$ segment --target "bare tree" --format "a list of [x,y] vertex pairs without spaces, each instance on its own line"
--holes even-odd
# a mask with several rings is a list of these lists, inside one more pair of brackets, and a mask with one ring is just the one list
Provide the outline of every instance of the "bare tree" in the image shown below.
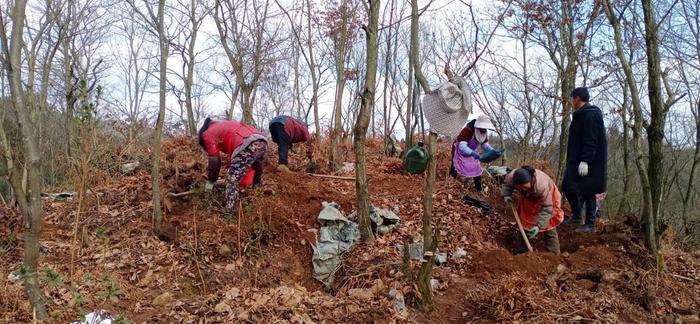
[[[647,64],[649,100],[651,114],[650,122],[645,121],[638,84],[635,78],[628,58],[624,55],[620,18],[624,13],[625,7],[619,15],[608,0],[603,0],[603,8],[614,32],[617,56],[623,68],[632,100],[634,119],[633,134],[637,159],[637,167],[642,185],[642,195],[643,199],[642,216],[646,246],[657,258],[658,265],[662,268],[664,263],[661,253],[661,242],[660,238],[663,233],[662,206],[664,174],[663,165],[663,145],[665,120],[669,109],[676,101],[675,93],[670,87],[667,80],[667,71],[661,71],[658,38],[658,29],[653,4],[648,0],[643,0],[642,4],[644,16],[645,46],[647,57]],[[647,135],[648,155],[648,166],[644,160],[642,128],[646,130]],[[663,100],[663,91],[666,91],[667,99]]]
[[[175,52],[180,55],[182,63],[181,70],[175,73],[182,83],[181,90],[173,87],[173,91],[178,97],[179,102],[183,102],[185,106],[187,115],[186,126],[187,133],[191,136],[196,136],[196,121],[194,111],[194,104],[193,93],[195,73],[195,67],[198,62],[198,58],[202,53],[197,47],[197,41],[200,29],[205,19],[209,15],[211,11],[207,5],[206,0],[178,0],[175,10],[180,11],[180,15],[188,18],[183,21],[183,25],[179,29],[180,32],[174,40],[171,45]],[[184,98],[180,97],[184,94]]]
[[[677,54],[677,60],[681,66],[679,71],[682,82],[688,95],[688,106],[693,118],[695,135],[693,144],[694,148],[692,157],[691,166],[685,187],[681,194],[682,204],[682,212],[681,216],[685,235],[689,236],[693,232],[690,225],[689,214],[691,204],[693,200],[697,195],[694,189],[696,178],[695,176],[700,165],[700,90],[700,78],[698,75],[700,72],[700,14],[700,3],[693,1],[681,0],[682,19],[685,23],[682,28],[687,28],[688,34],[681,34],[679,38],[674,42],[678,44],[688,43],[691,52],[687,54],[680,49]],[[690,78],[692,74],[695,76],[694,80]]]
[[367,0],[369,19],[368,25],[365,28],[367,45],[366,74],[364,89],[362,95],[362,103],[354,129],[354,146],[356,161],[356,189],[358,208],[358,217],[360,225],[360,230],[362,235],[366,241],[373,241],[374,237],[369,216],[370,208],[368,193],[367,172],[365,149],[367,132],[370,120],[370,116],[373,110],[375,95],[375,89],[378,58],[378,23],[380,7],[380,0]]
[[567,140],[572,109],[569,96],[575,87],[577,70],[579,65],[579,56],[587,42],[591,37],[591,31],[600,13],[600,5],[598,1],[594,1],[591,7],[588,3],[582,4],[573,0],[563,0],[547,3],[528,0],[514,0],[514,2],[524,15],[532,18],[530,27],[532,28],[528,34],[532,40],[543,48],[558,71],[561,89],[560,98],[562,108],[561,113],[562,119],[560,124],[559,139],[559,166],[557,176],[557,181],[561,179],[566,162]]
[[[648,248],[657,255],[657,260],[662,269],[664,265],[663,259],[660,254],[661,238],[664,228],[662,217],[663,200],[664,196],[663,187],[663,178],[665,173],[663,147],[664,143],[664,129],[668,112],[677,99],[667,80],[668,70],[662,71],[661,66],[661,59],[659,49],[658,28],[654,6],[651,0],[642,0],[642,4],[644,16],[645,38],[647,58],[647,66],[649,77],[648,86],[651,115],[650,122],[645,126],[647,133],[647,140],[649,148],[649,154],[648,175],[651,188],[651,201],[652,213],[645,218],[645,235]],[[664,91],[667,93],[664,101]]]
[[278,49],[280,33],[279,24],[271,20],[270,6],[269,1],[227,0],[215,1],[214,16],[220,40],[230,64],[236,76],[236,82],[241,91],[243,112],[243,121],[250,124],[255,124],[253,116],[254,95],[267,64],[275,60],[275,53]]
[[[433,309],[432,292],[430,282],[437,244],[437,239],[434,239],[432,225],[432,204],[436,173],[437,134],[430,131],[429,138],[429,163],[427,173],[425,189],[423,200],[423,250],[426,254],[427,258],[422,264],[418,276],[418,288],[421,295],[421,308],[425,311],[429,311]],[[427,81],[423,75],[419,58],[419,16],[417,0],[411,0],[411,27],[410,50],[410,60],[414,70],[416,80],[425,93],[431,93],[431,89]]]
[[118,116],[123,118],[126,124],[126,129],[123,134],[129,142],[134,140],[143,129],[143,125],[148,118],[146,105],[144,101],[147,93],[147,89],[151,87],[152,75],[150,68],[152,64],[152,54],[147,42],[147,35],[139,30],[136,21],[132,19],[121,19],[120,23],[115,26],[126,44],[124,51],[121,55],[115,55],[113,62],[118,72],[119,90],[113,92],[109,101]]
[[138,0],[126,0],[147,27],[150,33],[154,35],[158,40],[160,57],[159,64],[160,68],[159,85],[159,113],[157,119],[153,145],[151,179],[152,183],[153,205],[153,222],[155,231],[159,231],[162,223],[162,214],[160,184],[160,162],[161,140],[162,135],[166,109],[167,81],[167,61],[169,54],[170,41],[168,37],[165,25],[165,0],[159,0],[157,5],[144,0],[145,11],[135,2]]
[[342,119],[343,109],[343,95],[347,78],[345,64],[353,44],[356,34],[356,29],[357,22],[355,1],[351,0],[341,0],[340,4],[336,7],[331,7],[326,14],[327,34],[332,39],[336,82],[331,139],[329,162],[329,171],[334,171],[338,169],[342,163],[339,148],[343,131]]
[[0,15],[0,35],[3,51],[3,65],[8,77],[13,110],[16,115],[23,141],[23,163],[27,169],[26,188],[22,186],[22,179],[12,156],[12,149],[9,145],[3,128],[3,145],[11,183],[21,210],[25,227],[24,242],[24,259],[22,275],[26,291],[34,313],[37,319],[42,320],[48,316],[43,298],[43,294],[39,287],[37,271],[41,233],[43,222],[43,213],[40,195],[41,191],[40,156],[37,140],[30,117],[30,111],[26,100],[22,74],[22,46],[25,24],[26,0],[18,0],[10,3],[12,7],[9,17],[12,22],[11,34],[7,34],[6,25],[5,9]]
[[[285,10],[283,6],[279,4],[279,0],[275,0],[276,2],[290,22],[292,32],[297,43],[298,50],[308,67],[311,79],[312,93],[310,106],[313,107],[315,129],[317,138],[321,137],[321,130],[319,114],[318,98],[319,94],[321,67],[317,62],[314,50],[315,43],[312,28],[319,26],[312,24],[313,15],[312,10],[312,4],[311,0],[302,1],[301,5],[302,17],[306,18],[306,27],[302,35],[303,24],[296,25],[288,10]],[[295,79],[296,82],[296,74]]]

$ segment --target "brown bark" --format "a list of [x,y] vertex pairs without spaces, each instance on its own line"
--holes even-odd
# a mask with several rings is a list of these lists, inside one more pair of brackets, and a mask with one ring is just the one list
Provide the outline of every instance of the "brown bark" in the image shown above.
[[[236,78],[237,83],[241,90],[242,96],[241,101],[243,113],[242,119],[246,124],[255,125],[253,110],[256,89],[263,74],[265,57],[270,54],[266,40],[266,23],[269,15],[269,1],[252,2],[253,8],[247,8],[248,2],[244,2],[243,12],[238,12],[237,4],[227,0],[215,1],[214,18],[220,40]],[[244,48],[246,35],[250,36],[251,48]],[[250,60],[249,66],[245,63]],[[246,52],[249,57],[247,61]]]
[[333,125],[331,135],[331,142],[329,162],[329,171],[333,172],[341,167],[342,163],[342,159],[339,148],[341,142],[343,130],[342,119],[342,100],[346,82],[344,74],[346,57],[349,45],[349,36],[348,23],[350,14],[348,0],[343,0],[340,7],[341,11],[340,31],[335,47],[335,65],[336,81],[335,98],[333,114]]
[[[286,16],[292,25],[292,32],[298,44],[299,51],[306,62],[310,72],[312,91],[311,105],[313,109],[314,117],[315,137],[320,140],[321,131],[318,107],[318,100],[319,82],[317,72],[318,67],[317,66],[314,55],[314,48],[312,28],[312,19],[311,0],[306,0],[302,5],[302,14],[304,6],[306,9],[306,20],[307,24],[306,29],[307,42],[303,43],[300,33],[294,26],[294,21],[288,11],[276,0],[277,4]],[[295,89],[298,87],[295,72]],[[307,50],[303,50],[305,46]]]
[[[421,295],[419,307],[423,311],[427,312],[433,309],[432,292],[431,286],[432,270],[437,244],[437,240],[434,240],[432,226],[432,204],[436,173],[436,160],[437,134],[430,132],[429,139],[429,163],[427,172],[425,190],[423,200],[423,229],[424,251],[428,257],[426,261],[422,263],[418,276],[417,281],[418,288]],[[419,18],[417,0],[411,0],[411,35],[410,33],[411,50],[409,58],[412,63],[417,82],[422,86],[425,93],[431,93],[430,87],[421,70],[418,54],[419,44]]]
[[629,61],[624,53],[620,22],[615,13],[612,6],[608,0],[602,0],[603,8],[610,23],[613,29],[616,48],[616,55],[622,66],[626,81],[629,88],[629,93],[632,101],[633,115],[634,122],[632,128],[634,148],[636,157],[635,160],[639,175],[641,184],[642,204],[642,213],[641,218],[645,236],[645,243],[648,249],[656,254],[657,249],[656,234],[656,223],[654,219],[650,179],[644,159],[643,134],[644,115],[641,104],[638,87]]
[[358,207],[358,215],[360,230],[362,235],[366,241],[373,241],[374,237],[371,224],[370,215],[370,207],[368,193],[367,170],[365,150],[367,133],[370,120],[370,116],[375,98],[375,90],[378,54],[378,23],[380,7],[380,0],[368,0],[369,10],[369,21],[366,30],[367,52],[367,63],[365,83],[362,95],[362,102],[355,126],[354,131],[354,146],[356,161],[355,169],[356,171],[356,191]]
[[[409,64],[407,84],[407,94],[406,115],[404,124],[405,130],[405,141],[406,145],[405,148],[406,150],[410,149],[413,145],[412,136],[412,117],[414,113],[414,108],[415,106],[413,93],[414,91],[414,83],[413,62],[409,59]],[[409,54],[412,50],[413,43],[410,44]]]
[[154,230],[159,231],[161,226],[162,222],[161,194],[160,189],[160,161],[161,141],[165,116],[165,112],[167,84],[167,63],[169,48],[169,43],[165,33],[164,24],[164,18],[165,0],[160,0],[158,4],[158,13],[157,24],[159,38],[160,58],[159,112],[157,120],[153,143],[152,167],[151,174],[153,197],[153,218]]
[[687,182],[686,191],[683,197],[683,201],[682,216],[684,228],[684,234],[687,236],[691,235],[691,231],[688,217],[690,204],[694,190],[695,174],[700,163],[700,98],[695,102],[691,103],[691,104],[695,121],[695,147],[693,156],[693,160]]
[[662,80],[665,76],[661,69],[659,48],[658,31],[653,2],[649,0],[642,0],[643,9],[648,76],[648,94],[651,114],[650,123],[645,127],[647,132],[647,141],[649,149],[648,176],[650,182],[652,215],[645,229],[645,233],[650,236],[647,240],[648,247],[657,257],[657,266],[664,268],[663,259],[661,252],[663,220],[662,203],[664,196],[663,188],[664,180],[664,155],[663,151],[664,129],[668,111],[675,100],[674,92],[667,91],[667,100],[663,101],[663,91]]
[[311,17],[312,13],[311,8],[311,0],[306,0],[307,10],[307,45],[309,53],[309,68],[311,73],[312,85],[312,97],[314,117],[314,121],[316,133],[315,135],[318,140],[321,136],[321,131],[319,113],[318,100],[319,82],[317,74],[317,69],[315,59],[313,52],[313,47],[311,21]]
[[631,175],[629,164],[630,157],[629,144],[629,128],[628,115],[627,111],[629,104],[628,86],[625,84],[623,87],[623,103],[619,113],[622,120],[622,134],[623,158],[622,156],[623,164],[623,190],[621,199],[618,210],[618,215],[622,216],[630,211],[630,199],[628,198],[629,192],[629,186]]
[[[23,149],[26,174],[26,191],[22,184],[22,180],[15,164],[11,164],[10,175],[10,180],[23,216],[25,231],[23,236],[24,244],[24,257],[23,268],[25,272],[24,278],[24,286],[34,313],[37,319],[42,320],[48,317],[42,292],[39,286],[37,271],[39,256],[40,239],[43,222],[43,213],[41,204],[40,155],[37,140],[29,114],[29,108],[26,103],[22,75],[22,40],[24,32],[26,5],[26,0],[16,0],[11,10],[12,30],[9,38],[5,28],[6,24],[5,20],[0,21],[0,29],[4,51],[5,65],[9,78],[10,90],[13,110],[16,114],[24,145]],[[6,151],[10,151],[10,147],[5,147]]]
[[159,90],[159,112],[157,118],[154,137],[152,145],[152,154],[151,158],[152,162],[151,176],[153,209],[152,220],[155,232],[160,231],[162,223],[162,212],[160,182],[160,160],[161,142],[165,116],[167,85],[167,61],[169,54],[169,40],[167,36],[164,23],[165,17],[165,0],[159,0],[157,8],[155,12],[151,3],[144,1],[147,12],[145,13],[138,8],[134,0],[128,0],[128,1],[135,13],[141,17],[148,26],[152,28],[152,34],[158,37],[160,57]]
[[437,134],[430,131],[429,138],[429,163],[427,171],[425,190],[423,200],[423,237],[424,243],[423,250],[426,252],[424,256],[425,260],[422,264],[419,272],[417,282],[419,291],[421,295],[420,308],[426,312],[431,311],[434,307],[432,298],[431,275],[437,249],[437,239],[433,239],[432,218],[433,194],[435,185],[436,171],[436,164]]
[[189,20],[192,28],[187,51],[186,60],[185,91],[185,100],[187,116],[187,125],[189,135],[195,137],[197,132],[194,114],[193,99],[193,93],[192,89],[193,87],[194,71],[196,55],[195,51],[196,41],[201,21],[197,19],[196,12],[196,0],[191,0],[190,5]]

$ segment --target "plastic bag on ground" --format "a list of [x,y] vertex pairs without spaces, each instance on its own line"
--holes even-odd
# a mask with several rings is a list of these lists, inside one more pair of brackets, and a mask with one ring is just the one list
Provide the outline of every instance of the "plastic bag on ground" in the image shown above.
[[321,225],[319,232],[319,237],[314,247],[314,252],[312,260],[313,268],[313,277],[325,284],[327,288],[331,287],[333,283],[335,273],[339,268],[342,263],[342,254],[349,252],[355,242],[360,239],[360,233],[358,224],[347,219],[341,212],[338,205],[334,203],[322,202],[323,208],[319,214],[318,221]]

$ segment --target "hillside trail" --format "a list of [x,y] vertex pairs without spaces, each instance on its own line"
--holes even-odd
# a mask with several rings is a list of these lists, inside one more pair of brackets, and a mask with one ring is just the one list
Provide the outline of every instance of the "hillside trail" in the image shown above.
[[[107,177],[95,186],[81,227],[80,244],[76,260],[76,275],[69,277],[74,201],[47,201],[41,264],[63,275],[66,287],[47,287],[47,297],[52,301],[50,308],[59,322],[75,319],[81,311],[103,308],[123,314],[134,323],[211,322],[318,322],[381,323],[404,322],[435,323],[494,322],[688,322],[697,318],[700,274],[697,255],[680,251],[668,244],[666,273],[658,274],[642,243],[636,219],[630,216],[620,221],[603,220],[595,234],[580,234],[560,225],[561,255],[546,253],[540,238],[533,240],[534,253],[514,256],[509,252],[520,240],[514,221],[499,196],[499,183],[494,179],[485,179],[486,194],[473,194],[471,181],[466,185],[448,177],[449,151],[441,142],[433,210],[434,231],[440,234],[439,250],[450,255],[446,264],[434,267],[435,289],[435,311],[425,314],[410,309],[409,314],[398,314],[387,291],[392,288],[404,292],[409,307],[419,298],[412,283],[404,276],[402,256],[396,246],[422,237],[422,204],[425,176],[403,174],[400,159],[383,157],[380,141],[368,141],[368,169],[370,202],[377,207],[396,210],[403,226],[368,243],[360,242],[345,257],[331,291],[312,278],[311,260],[318,227],[317,218],[323,201],[336,201],[346,215],[356,208],[354,181],[314,177],[305,173],[305,154],[289,155],[293,175],[277,171],[275,145],[271,147],[260,187],[244,190],[238,219],[233,223],[222,218],[223,196],[222,187],[209,194],[199,191],[207,161],[193,139],[178,136],[163,143],[161,176],[164,189],[165,221],[163,231],[154,234],[150,221],[150,178],[145,170],[129,176]],[[19,285],[6,284],[4,296],[18,296],[0,301],[5,318],[17,322],[28,322],[28,306]],[[2,258],[9,260],[0,267],[2,279],[22,264],[19,244]],[[461,202],[464,194],[487,201],[497,210],[489,215]],[[104,276],[119,286],[122,294],[112,301],[99,297],[105,286]],[[77,305],[70,297],[77,290],[85,301]],[[467,252],[464,257],[451,257],[458,248]],[[322,172],[325,157],[314,156]],[[175,198],[167,193],[192,192]],[[351,160],[350,149],[345,146],[346,160]],[[412,262],[415,271],[420,263]]]

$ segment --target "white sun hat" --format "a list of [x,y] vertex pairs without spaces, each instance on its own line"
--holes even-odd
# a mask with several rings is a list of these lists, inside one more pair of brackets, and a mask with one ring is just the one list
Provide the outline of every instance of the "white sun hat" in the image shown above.
[[489,116],[483,115],[481,115],[477,117],[475,124],[475,128],[485,129],[490,130],[496,130]]
[[456,78],[441,85],[431,93],[423,96],[423,107],[426,118],[430,126],[430,131],[442,135],[454,137],[458,135],[463,128],[467,121],[472,107],[471,98],[471,92],[462,78]]

